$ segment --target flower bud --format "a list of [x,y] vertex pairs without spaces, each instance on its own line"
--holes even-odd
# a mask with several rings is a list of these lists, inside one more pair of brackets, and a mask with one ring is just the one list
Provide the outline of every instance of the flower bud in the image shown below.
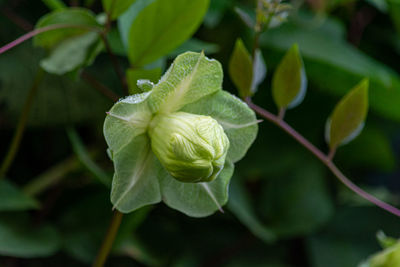
[[376,254],[370,259],[368,263],[363,266],[374,267],[400,267],[400,244],[398,241],[398,243]]
[[224,166],[226,156],[229,145],[229,141],[221,125],[215,120],[209,116],[198,115],[182,112],[167,114],[158,114],[151,122],[149,131],[152,149],[155,154],[165,168],[173,177],[182,182],[208,182],[214,180],[218,175]]

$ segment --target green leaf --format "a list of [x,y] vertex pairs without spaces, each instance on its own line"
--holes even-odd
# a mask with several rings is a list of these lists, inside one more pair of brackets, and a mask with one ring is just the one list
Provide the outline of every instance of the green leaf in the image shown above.
[[35,36],[33,39],[36,46],[40,46],[46,48],[51,48],[58,44],[59,42],[71,37],[84,34],[90,31],[99,31],[103,28],[96,20],[95,16],[93,14],[90,10],[81,8],[71,8],[67,9],[64,9],[60,11],[55,11],[45,15],[39,20],[35,27],[37,29],[51,25],[62,24],[75,26],[70,28],[65,28],[48,31]]
[[[262,46],[270,48],[264,52],[269,54],[268,59],[272,59],[286,50],[294,43],[298,43],[307,69],[307,76],[312,83],[320,90],[336,97],[343,96],[350,87],[365,77],[369,77],[371,84],[369,94],[369,98],[371,110],[382,116],[398,121],[400,121],[400,81],[399,75],[392,69],[365,54],[348,43],[342,33],[343,25],[336,23],[329,19],[319,27],[315,27],[315,21],[312,17],[303,22],[287,23],[276,29],[269,30],[267,35],[262,36],[260,40]],[[273,61],[268,63],[273,66]]]
[[326,132],[327,141],[331,149],[337,147],[338,145],[345,144],[349,142],[359,135],[364,125],[368,109],[368,89],[369,83],[367,79],[365,79],[361,82],[342,98],[340,102],[336,106],[330,118],[327,123]]
[[128,82],[129,90],[130,94],[133,94],[142,92],[142,91],[138,86],[137,84],[139,80],[149,80],[149,81],[154,83],[158,82],[159,79],[161,75],[161,68],[156,68],[154,69],[128,69],[126,74],[127,76],[127,84]]
[[229,64],[229,73],[231,78],[238,90],[241,97],[246,97],[251,95],[252,82],[253,78],[253,65],[251,57],[249,53],[243,43],[241,39],[237,39],[235,45],[234,50],[231,56]]
[[166,1],[160,0],[156,0],[141,10],[130,26],[128,42],[128,54],[130,62],[134,67],[143,66],[152,62],[176,48],[192,35],[199,26],[204,16],[208,6],[209,0],[172,0]]
[[163,169],[151,150],[149,138],[144,133],[132,139],[132,141],[125,145],[123,149],[119,152],[114,154],[113,160],[114,162],[115,172],[112,184],[111,201],[116,209],[122,212],[127,213],[146,205],[157,203],[161,201],[160,187],[157,179],[159,172],[164,170]]
[[171,66],[160,81],[154,88],[149,98],[149,103],[153,112],[172,112],[177,111],[184,106],[188,104],[196,101],[207,95],[211,94],[221,89],[223,73],[222,72],[222,68],[219,62],[205,57],[203,53],[199,54],[200,53],[187,52],[177,57]]
[[65,3],[61,0],[42,0],[42,1],[49,9],[54,10],[61,10],[66,8],[66,7]]
[[36,200],[26,195],[21,191],[16,186],[4,179],[0,179],[0,199],[2,200],[0,203],[0,211],[20,211],[25,210],[34,209],[38,208],[39,204]]
[[223,169],[217,178],[211,182],[205,183],[182,183],[173,178],[168,173],[160,178],[160,183],[164,202],[170,207],[178,210],[192,217],[203,217],[211,215],[218,209],[222,211],[221,207],[228,201],[228,190],[229,182],[234,170],[233,164],[227,161]]
[[225,91],[218,91],[218,92],[203,98],[196,102],[186,106],[181,110],[183,111],[196,114],[208,115],[213,117],[222,126],[230,141],[230,145],[227,156],[230,161],[234,163],[243,158],[250,146],[254,141],[257,135],[258,128],[255,113],[242,101],[236,97]]
[[60,248],[60,240],[59,235],[54,228],[48,225],[36,226],[29,222],[29,218],[26,216],[0,216],[0,255],[24,258],[41,257],[47,257],[52,255]]
[[276,239],[275,235],[272,230],[263,224],[257,217],[250,202],[250,198],[244,189],[244,185],[239,182],[239,177],[233,178],[230,188],[230,198],[228,203],[228,207],[231,212],[235,214],[235,215],[254,235],[262,240],[267,243],[270,243]]
[[102,46],[99,47],[98,43],[102,44],[101,43],[98,33],[90,32],[79,36],[69,38],[61,43],[51,51],[50,55],[46,58],[40,62],[41,67],[48,72],[56,74],[61,75],[74,70],[78,68],[83,67],[89,65],[101,50]]
[[111,19],[115,19],[117,18],[129,8],[136,0],[102,0],[103,7],[106,12],[109,13],[111,10]]
[[318,162],[311,160],[308,155],[304,160],[298,161],[296,166],[291,166],[292,170],[280,176],[271,177],[267,182],[263,188],[260,209],[268,222],[268,226],[280,237],[288,237],[306,235],[315,231],[325,224],[329,220],[333,214],[333,203],[329,196],[329,192],[325,182],[324,171],[323,167]]
[[274,100],[276,105],[280,108],[293,108],[300,104],[303,100],[305,96],[307,85],[307,80],[304,68],[297,43],[286,53],[286,54],[278,66],[273,76],[272,85],[272,91]]

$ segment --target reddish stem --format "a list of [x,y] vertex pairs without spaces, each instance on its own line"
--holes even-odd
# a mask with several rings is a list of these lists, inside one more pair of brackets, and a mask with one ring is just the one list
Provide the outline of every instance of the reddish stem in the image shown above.
[[335,176],[346,186],[351,190],[363,198],[383,209],[399,217],[400,217],[400,210],[395,207],[380,200],[371,195],[360,188],[348,179],[336,166],[333,162],[331,158],[323,153],[316,147],[295,130],[289,125],[278,117],[266,110],[252,103],[251,99],[247,97],[246,101],[250,108],[251,108],[258,114],[273,123],[279,127],[296,140],[319,159],[324,165],[328,167]]

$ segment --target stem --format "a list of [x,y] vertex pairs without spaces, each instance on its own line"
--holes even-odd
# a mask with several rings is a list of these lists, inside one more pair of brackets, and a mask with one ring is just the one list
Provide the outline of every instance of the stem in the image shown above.
[[25,128],[33,101],[36,94],[39,86],[44,76],[44,71],[40,68],[37,73],[24,104],[23,109],[21,114],[11,143],[8,151],[1,165],[0,170],[0,179],[5,176],[15,157],[20,145]]
[[115,210],[109,227],[98,254],[92,266],[95,267],[100,267],[104,266],[104,264],[109,254],[111,249],[117,233],[122,220],[123,214],[117,210]]
[[101,83],[88,73],[89,72],[83,71],[81,75],[82,78],[94,88],[104,95],[105,96],[114,102],[118,101],[120,97],[116,94],[110,89]]
[[286,109],[285,108],[281,108],[279,109],[278,118],[279,120],[283,121],[285,115]]
[[246,101],[250,108],[251,108],[258,114],[271,122],[275,124],[296,140],[319,159],[325,166],[329,168],[334,175],[346,186],[355,193],[379,207],[399,217],[400,217],[400,210],[376,198],[363,190],[356,185],[347,178],[336,166],[332,161],[330,157],[333,157],[334,153],[329,153],[333,155],[328,156],[323,153],[311,143],[289,125],[284,121],[279,119],[278,117],[264,109],[252,103],[251,99],[247,97]]
[[97,32],[97,29],[93,27],[88,27],[80,25],[66,24],[53,24],[55,25],[51,25],[36,29],[23,35],[15,40],[6,45],[2,47],[0,47],[0,54],[1,54],[12,48],[29,39],[36,35],[49,31],[50,31],[63,28],[83,28],[91,30],[96,30]]
[[113,53],[105,33],[101,34],[101,36],[102,39],[108,54],[113,65],[115,71],[117,75],[121,82],[123,88],[126,95],[129,95],[129,92],[126,79],[120,66],[116,57]]

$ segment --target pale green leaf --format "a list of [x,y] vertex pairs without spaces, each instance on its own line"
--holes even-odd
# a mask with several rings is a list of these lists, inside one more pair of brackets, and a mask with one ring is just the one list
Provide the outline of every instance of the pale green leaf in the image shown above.
[[221,208],[228,200],[228,191],[229,181],[233,173],[233,164],[226,161],[224,168],[219,175],[214,181],[207,183],[182,183],[173,178],[167,173],[160,177],[160,182],[163,200],[169,207],[176,209],[192,217],[204,217],[210,215]]
[[209,115],[218,121],[218,123],[222,126],[230,141],[230,145],[227,156],[230,161],[234,163],[243,158],[245,154],[256,137],[258,129],[255,113],[242,101],[236,97],[225,91],[218,91],[218,92],[203,98],[196,102],[184,107],[182,111],[196,114]]
[[86,62],[90,63],[90,57],[95,57],[101,50],[96,50],[90,56],[90,52],[95,48],[97,43],[100,39],[98,34],[94,32],[90,32],[79,36],[69,38],[61,43],[53,49],[48,57],[42,60],[40,64],[42,68],[48,72],[60,75],[74,70],[82,66],[86,66]]
[[107,13],[111,12],[111,19],[115,19],[117,18],[129,8],[136,0],[102,0],[103,7],[104,9]]
[[326,136],[330,147],[334,148],[339,145],[347,143],[355,138],[362,130],[368,109],[368,80],[365,79],[355,87],[341,99],[341,100],[336,106],[330,118],[327,123]]
[[118,210],[125,213],[131,212],[143,206],[160,202],[161,200],[160,188],[157,178],[159,176],[159,172],[165,172],[151,150],[150,141],[146,134],[142,134],[132,139],[132,141],[125,145],[123,149],[119,152],[114,154],[113,161],[114,161],[115,173],[113,178],[111,194],[111,201]]
[[146,100],[150,93],[146,93],[133,95],[121,100],[114,105],[109,112],[104,124],[104,135],[108,145],[113,154],[113,155],[130,142],[134,137],[144,133],[151,115]]
[[272,91],[274,100],[276,104],[279,108],[292,108],[296,106],[301,103],[305,96],[307,84],[307,81],[304,68],[297,44],[295,44],[286,54],[278,66],[273,76],[272,85]]
[[60,247],[60,239],[59,235],[53,227],[47,225],[37,226],[29,222],[29,218],[26,216],[21,216],[17,215],[13,216],[8,215],[0,217],[0,255],[24,258],[41,257],[47,257],[53,255]]
[[126,73],[128,86],[129,88],[129,92],[132,94],[143,92],[138,86],[138,81],[141,80],[149,80],[150,82],[157,83],[160,78],[161,74],[161,68],[156,68],[154,69],[128,69]]
[[95,17],[91,11],[87,9],[79,8],[70,8],[68,9],[64,9],[60,11],[55,11],[45,15],[38,22],[35,27],[35,29],[41,28],[47,26],[58,24],[70,25],[75,26],[70,28],[65,28],[48,31],[35,36],[33,39],[36,46],[40,46],[46,48],[51,48],[60,42],[68,38],[86,33],[89,31],[99,31],[103,28],[97,21]]
[[141,10],[130,26],[128,42],[128,54],[130,62],[134,67],[143,66],[152,62],[176,48],[192,35],[199,26],[208,8],[209,0],[171,0],[167,1],[161,0],[156,0]]
[[154,87],[149,99],[149,103],[153,112],[163,112],[165,113],[177,111],[185,105],[192,103],[207,95],[211,94],[221,89],[223,73],[222,72],[222,68],[219,62],[215,60],[209,59],[202,54],[190,52],[187,52],[177,57],[171,66],[161,79],[159,83]]
[[243,43],[241,39],[238,39],[235,44],[234,50],[231,56],[229,64],[229,72],[231,79],[234,83],[242,97],[246,97],[251,95],[251,91],[253,78],[253,65],[251,57],[249,53]]
[[36,200],[26,195],[21,191],[16,186],[4,179],[1,179],[0,182],[0,211],[18,211],[25,210],[34,209],[38,208],[39,204]]

